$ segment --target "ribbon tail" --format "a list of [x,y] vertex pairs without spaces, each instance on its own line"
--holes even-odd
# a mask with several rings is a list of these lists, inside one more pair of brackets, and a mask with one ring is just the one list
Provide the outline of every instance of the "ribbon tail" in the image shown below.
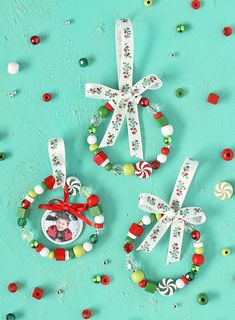
[[182,208],[180,211],[180,215],[184,221],[190,224],[195,225],[203,224],[206,220],[206,216],[202,210],[201,208],[195,207],[188,207],[186,208]]
[[173,222],[171,228],[170,238],[169,242],[167,260],[167,264],[175,263],[179,261],[180,259],[181,252],[183,239],[184,231],[184,221],[180,219],[180,220],[176,218]]
[[70,207],[67,211],[69,212],[80,219],[85,223],[89,225],[90,226],[94,225],[93,224],[91,221],[84,216],[78,211],[75,210]]
[[138,205],[141,210],[152,213],[166,214],[166,213],[171,211],[171,210],[168,204],[158,197],[154,195],[145,193],[141,193],[139,196],[139,203]]
[[143,150],[141,134],[139,119],[138,111],[137,102],[129,102],[127,114],[127,124],[129,141],[130,155],[136,157],[140,159],[143,159]]
[[147,252],[151,252],[153,249],[161,239],[167,230],[170,226],[172,222],[173,216],[172,217],[172,212],[169,212],[169,213],[165,215],[158,221],[144,240],[139,246],[136,250],[139,250]]
[[46,205],[42,204],[37,207],[41,209],[48,210],[58,212],[63,210],[60,205],[54,205],[56,204],[52,205]]
[[65,152],[64,139],[55,138],[54,139],[50,139],[48,142],[48,149],[50,161],[52,167],[53,175],[55,178],[55,183],[53,187],[53,189],[55,189],[61,186],[64,186],[66,178],[66,167]]
[[110,88],[110,87],[99,84],[91,83],[87,83],[85,86],[85,96],[91,98],[101,99],[106,100],[113,99],[117,99],[119,95],[119,91],[115,89]]

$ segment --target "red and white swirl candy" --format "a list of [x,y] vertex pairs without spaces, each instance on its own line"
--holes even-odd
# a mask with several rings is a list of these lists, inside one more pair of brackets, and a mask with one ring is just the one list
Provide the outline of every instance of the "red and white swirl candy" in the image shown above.
[[139,161],[141,162],[136,163],[135,168],[135,174],[138,178],[143,179],[149,178],[152,173],[152,169],[151,165],[147,162],[143,161]]

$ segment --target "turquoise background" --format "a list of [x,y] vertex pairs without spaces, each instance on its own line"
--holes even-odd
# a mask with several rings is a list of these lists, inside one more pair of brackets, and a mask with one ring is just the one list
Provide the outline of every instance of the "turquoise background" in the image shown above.
[[[226,38],[222,32],[224,25],[234,25],[234,0],[213,0],[203,1],[200,10],[192,10],[189,0],[155,0],[151,8],[144,7],[143,0],[82,1],[34,0],[0,0],[0,138],[0,150],[6,153],[7,159],[0,163],[1,192],[0,196],[1,220],[0,308],[1,320],[10,312],[16,313],[17,319],[51,319],[64,320],[81,319],[81,311],[86,308],[92,308],[95,320],[167,320],[171,319],[194,320],[199,319],[234,320],[235,302],[235,253],[223,258],[220,252],[223,247],[230,247],[234,252],[234,206],[235,198],[220,203],[213,194],[214,185],[221,180],[227,180],[235,185],[235,160],[228,162],[221,160],[220,153],[225,147],[234,147],[235,55],[234,35]],[[165,83],[158,92],[149,92],[146,96],[160,104],[174,126],[174,142],[168,162],[148,180],[140,180],[135,177],[116,177],[93,164],[86,142],[87,130],[90,119],[102,102],[84,97],[84,85],[88,82],[102,83],[117,88],[116,62],[114,34],[115,20],[123,17],[129,17],[133,22],[135,38],[135,63],[134,78],[135,82],[148,73],[156,73]],[[138,193],[151,192],[168,201],[181,165],[188,155],[200,161],[199,168],[185,202],[187,206],[201,206],[207,215],[207,223],[200,228],[205,246],[205,262],[198,277],[190,285],[169,298],[148,294],[129,279],[129,274],[125,267],[125,257],[122,247],[129,225],[134,221],[139,221],[143,214],[138,208]],[[68,175],[78,175],[85,186],[90,186],[100,196],[106,216],[106,227],[94,251],[80,260],[59,263],[44,259],[30,249],[21,239],[15,213],[26,191],[51,173],[47,150],[47,140],[53,137],[63,137],[66,143],[67,169]],[[140,262],[148,278],[159,280],[163,277],[177,277],[189,270],[192,248],[189,234],[185,235],[181,262],[175,265],[165,265],[169,233],[151,254],[136,254],[136,260]],[[162,143],[162,136],[147,112],[142,109],[140,114],[146,159],[152,159],[157,153]],[[134,161],[129,156],[125,124],[116,145],[107,151],[111,159],[119,162]],[[41,213],[34,205],[32,226],[35,236],[47,243],[41,233],[40,226]],[[91,281],[94,274],[108,274],[112,280],[109,286],[96,285]],[[20,72],[14,76],[7,74],[7,64],[12,60],[20,63]],[[46,294],[40,302],[30,297],[35,286],[43,288]],[[219,104],[214,106],[205,102],[210,91],[220,94]],[[20,283],[21,288],[15,295],[7,292],[7,284],[14,281]],[[196,298],[200,292],[208,293],[209,303],[205,306],[198,305]],[[35,34],[41,35],[41,44],[32,47],[28,39]],[[50,103],[43,103],[40,96],[45,92],[51,92],[54,96]],[[80,68],[78,62],[81,57],[87,57],[91,64],[86,68]],[[175,90],[180,87],[184,88],[187,94],[181,100],[175,96]],[[181,35],[175,29],[180,22],[188,25],[187,31]],[[56,296],[56,289],[64,288],[63,297]],[[11,99],[7,93],[12,90],[17,90],[17,95]],[[81,241],[88,237],[90,230],[86,230]],[[62,195],[58,190],[46,196]],[[73,19],[70,25],[65,24],[65,19]],[[173,52],[178,53],[174,59],[169,55]],[[39,202],[44,202],[50,199],[45,196]],[[107,266],[102,263],[107,259],[111,262]],[[171,308],[176,302],[178,309]]]

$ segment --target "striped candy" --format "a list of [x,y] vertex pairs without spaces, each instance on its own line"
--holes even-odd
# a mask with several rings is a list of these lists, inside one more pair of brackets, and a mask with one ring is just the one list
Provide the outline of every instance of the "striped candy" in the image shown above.
[[138,178],[143,179],[149,178],[149,177],[152,173],[152,169],[151,165],[147,162],[143,161],[138,162],[135,166],[135,173]]
[[66,182],[68,186],[69,195],[72,196],[76,195],[76,194],[80,193],[81,187],[81,183],[79,179],[75,177],[70,177],[68,178],[67,178]]
[[233,193],[233,189],[232,185],[229,182],[224,181],[217,183],[217,185],[215,187],[214,192],[217,199],[222,200],[226,200],[230,199]]
[[158,285],[158,290],[161,295],[166,296],[170,296],[174,294],[177,288],[174,280],[173,279],[165,278],[161,280]]

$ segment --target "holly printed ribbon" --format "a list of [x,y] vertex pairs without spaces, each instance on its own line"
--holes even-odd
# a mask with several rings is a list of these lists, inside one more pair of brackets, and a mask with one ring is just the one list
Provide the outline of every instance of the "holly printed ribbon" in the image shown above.
[[156,75],[152,74],[148,75],[140,80],[133,86],[132,82],[133,78],[133,62],[134,58],[133,51],[133,30],[131,21],[127,19],[120,20],[117,20],[115,32],[116,38],[116,50],[117,66],[119,90],[114,89],[100,84],[87,83],[85,89],[85,95],[88,97],[108,100],[114,109],[113,115],[108,127],[101,142],[99,147],[113,146],[122,126],[125,116],[127,119],[127,124],[129,140],[130,155],[138,158],[143,159],[143,153],[139,119],[137,105],[141,98],[142,93],[149,89],[154,90],[158,89],[162,86],[162,82]]
[[151,194],[140,194],[139,199],[139,208],[147,212],[163,214],[161,218],[155,225],[147,236],[137,249],[138,250],[142,250],[146,252],[151,252],[163,236],[167,230],[167,229],[171,227],[170,236],[167,259],[167,263],[174,263],[179,261],[180,257],[184,232],[186,222],[191,225],[196,225],[204,223],[206,221],[206,217],[201,208],[195,207],[191,207],[181,208],[197,168],[198,162],[188,158],[184,162],[179,173],[171,198],[169,204],[168,204],[158,197]]
[[53,187],[53,189],[60,187],[65,185],[66,177],[66,165],[65,152],[65,148],[63,139],[55,138],[48,140],[48,149],[50,161],[52,167],[53,175],[55,179],[55,183]]

